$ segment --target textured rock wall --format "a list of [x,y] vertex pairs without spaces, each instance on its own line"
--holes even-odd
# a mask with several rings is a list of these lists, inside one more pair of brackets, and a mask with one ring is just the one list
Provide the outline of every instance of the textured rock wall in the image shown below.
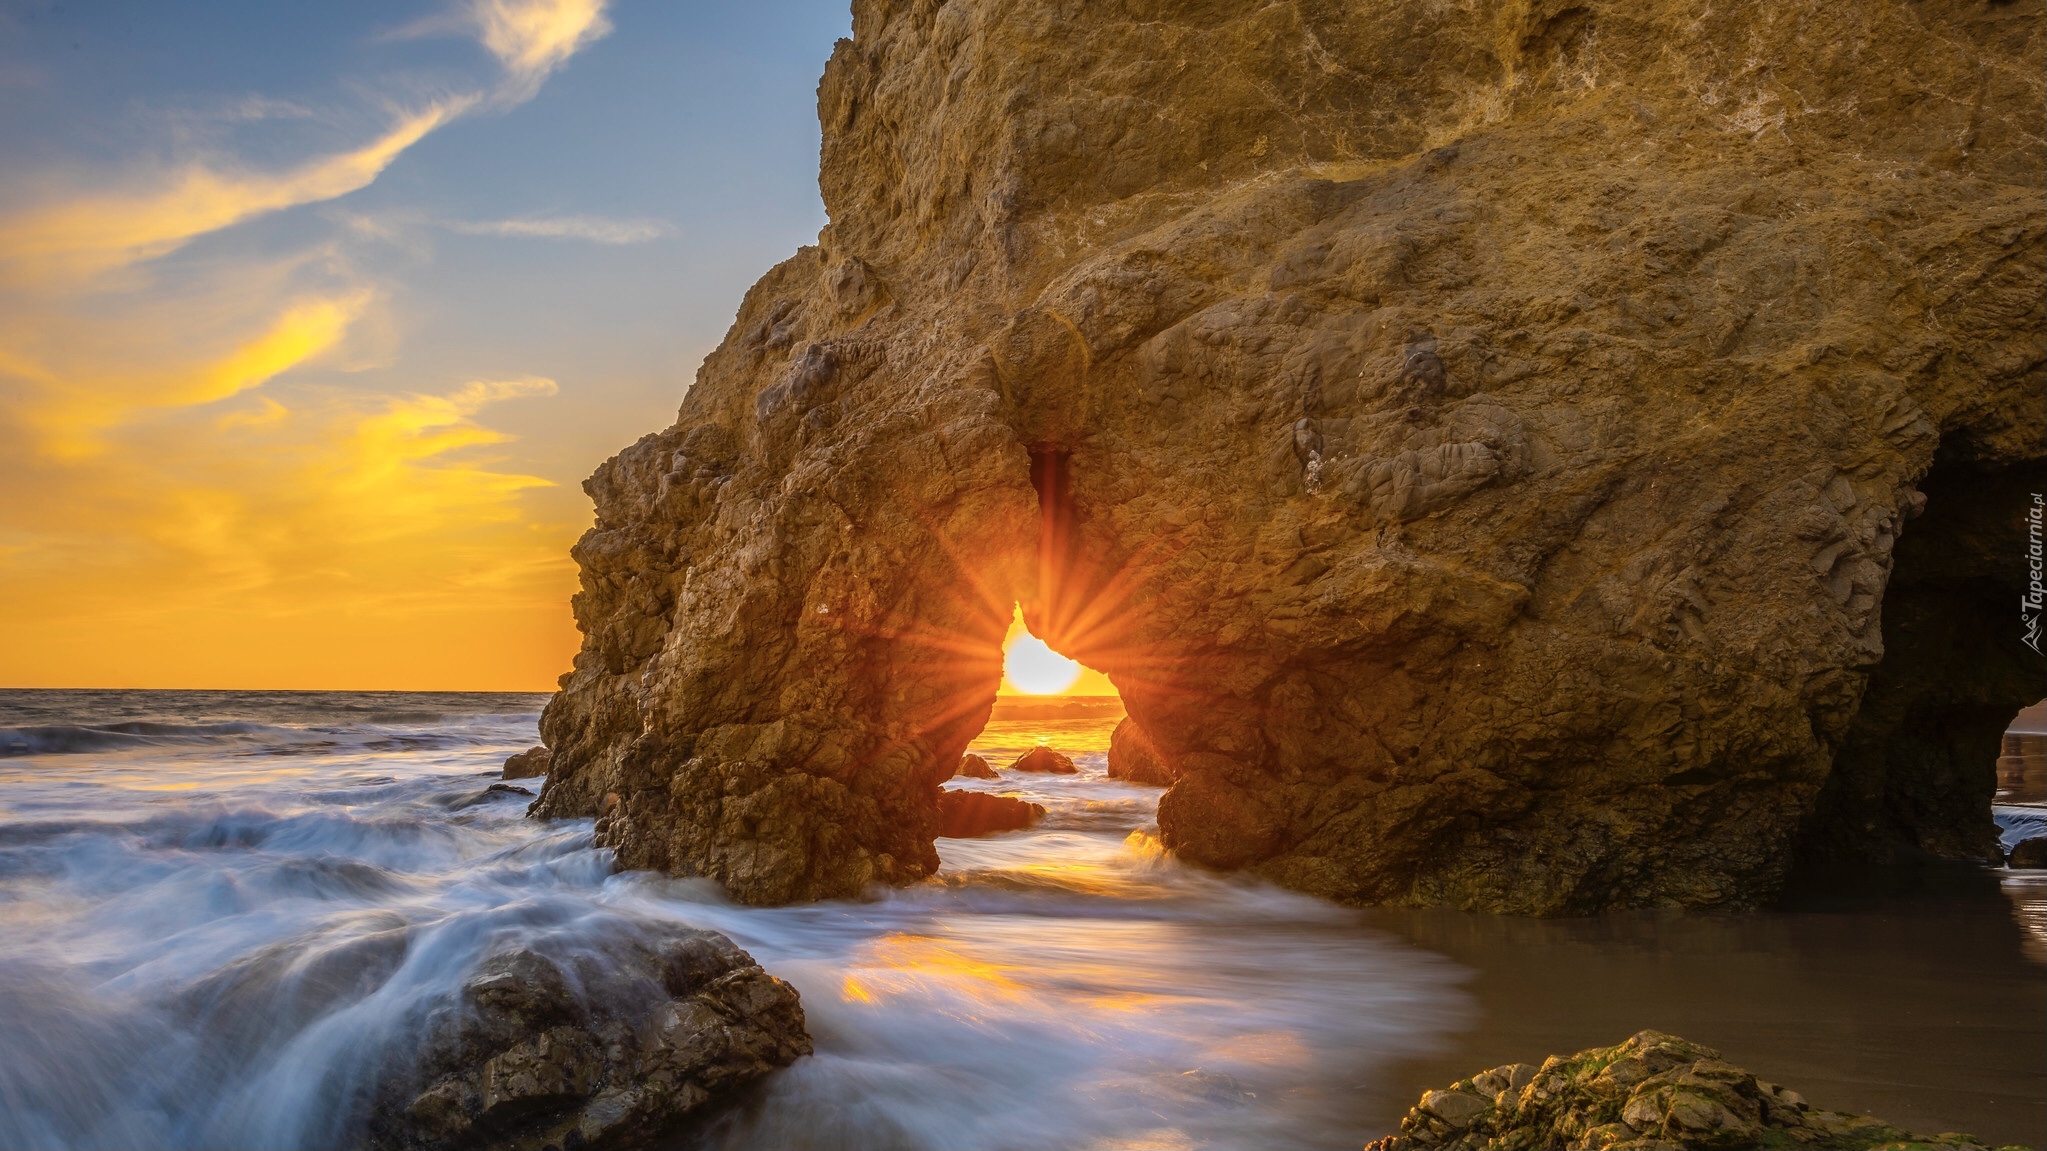
[[1556,913],[1641,903],[1755,903],[1776,889],[1803,821],[1852,842],[1855,815],[1810,817],[1886,647],[1881,605],[1935,455],[1985,482],[2043,457],[2043,3],[1809,3],[1205,3],[1198,0],[861,0],[819,87],[827,229],[753,288],[668,429],[629,447],[589,480],[599,522],[577,546],[584,648],[542,725],[556,763],[536,812],[594,816],[624,863],[712,876],[749,902],[836,896],[930,872],[938,786],[989,713],[1011,601],[1052,645],[1105,671],[1180,778],[1161,802],[1161,832],[1181,855],[1335,897]]

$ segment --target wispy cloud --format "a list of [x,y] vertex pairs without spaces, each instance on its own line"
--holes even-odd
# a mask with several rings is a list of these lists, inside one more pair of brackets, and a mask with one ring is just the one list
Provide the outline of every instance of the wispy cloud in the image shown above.
[[612,26],[605,14],[608,0],[474,0],[468,11],[484,46],[501,62],[514,97],[522,100],[581,48],[611,32]]
[[495,236],[580,239],[611,245],[641,243],[674,235],[675,227],[665,221],[646,219],[619,219],[582,215],[547,217],[527,217],[493,221],[455,221],[445,225],[451,230],[462,234]]
[[126,193],[74,196],[0,220],[0,264],[11,282],[53,287],[168,253],[194,238],[275,210],[333,199],[369,185],[407,148],[478,101],[472,96],[451,99],[404,116],[380,138],[359,149],[317,159],[282,174],[222,171],[200,162],[148,179],[144,188]]

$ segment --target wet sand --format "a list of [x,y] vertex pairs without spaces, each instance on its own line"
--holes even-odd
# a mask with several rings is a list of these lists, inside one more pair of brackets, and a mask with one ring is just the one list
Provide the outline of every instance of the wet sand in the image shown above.
[[1965,866],[1913,875],[1877,877],[1857,892],[1836,889],[1795,892],[1784,910],[1751,914],[1637,913],[1573,920],[1531,920],[1436,911],[1374,911],[1367,920],[1472,971],[1466,987],[1480,1005],[1475,1023],[1448,1053],[1401,1065],[1395,1075],[1408,1098],[1486,1067],[1612,1043],[1649,1026],[1718,1048],[1735,1064],[1800,1091],[1816,1106],[1874,1115],[1922,1134],[1961,1130],[1993,1143],[2047,1144],[2047,967],[2026,957],[2022,932],[1994,874]]

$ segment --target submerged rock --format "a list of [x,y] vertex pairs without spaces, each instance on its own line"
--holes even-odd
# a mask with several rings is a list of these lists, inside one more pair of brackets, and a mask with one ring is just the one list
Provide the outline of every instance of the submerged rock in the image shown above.
[[992,779],[999,778],[999,773],[990,765],[986,759],[976,754],[966,754],[962,758],[954,776],[959,777],[981,779]]
[[1553,915],[1632,905],[1756,905],[1774,897],[1802,841],[1823,858],[1899,846],[1987,860],[1996,733],[2038,690],[2039,663],[2007,624],[2023,575],[2022,503],[2047,480],[2037,406],[2047,368],[2047,52],[2042,3],[1600,0],[1566,4],[858,2],[818,88],[826,229],[754,285],[669,426],[628,447],[588,479],[597,522],[576,546],[583,646],[541,726],[556,759],[535,814],[592,818],[621,864],[710,877],[746,903],[836,897],[933,873],[939,790],[993,706],[1013,602],[1040,639],[1111,677],[1179,777],[1159,802],[1160,839],[1179,856],[1337,898]]
[[970,838],[1031,827],[1047,812],[1042,805],[1013,797],[958,790],[944,789],[939,794],[939,837]]
[[537,745],[507,758],[504,764],[501,778],[508,780],[548,775],[551,765],[552,755],[547,747]]
[[811,1051],[797,994],[720,934],[695,930],[652,941],[626,941],[569,962],[523,948],[492,955],[463,987],[460,1004],[436,1014],[423,1030],[417,1061],[381,1083],[366,1142],[371,1148],[426,1149],[478,1146],[627,1148],[641,1146],[671,1130],[693,1110]]
[[2034,837],[2023,840],[2012,848],[2007,861],[2009,867],[2020,869],[2034,869],[2047,868],[2047,837]]
[[1153,786],[1169,786],[1179,777],[1160,755],[1156,747],[1142,729],[1126,716],[1112,732],[1107,759],[1107,776]]
[[1073,760],[1068,756],[1048,746],[1040,745],[1023,754],[1010,764],[1010,770],[1028,772],[1063,774],[1076,774],[1078,770]]
[[1916,1151],[1980,1151],[1987,1145],[1965,1134],[1914,1135],[1871,1118],[1813,1108],[1797,1093],[1764,1081],[1725,1061],[1713,1050],[1653,1031],[1643,1031],[1618,1046],[1547,1058],[1540,1067],[1517,1063],[1486,1071],[1441,1090],[1427,1091],[1402,1122],[1400,1133],[1366,1144],[1366,1151],[1716,1151],[1768,1147],[1800,1147],[1841,1151],[1894,1147]]

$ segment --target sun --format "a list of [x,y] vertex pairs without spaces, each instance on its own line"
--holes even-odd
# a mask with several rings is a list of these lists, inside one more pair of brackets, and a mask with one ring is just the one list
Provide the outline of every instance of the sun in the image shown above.
[[1083,669],[1079,663],[1057,653],[1025,628],[1019,606],[1004,645],[1004,674],[1009,684],[1020,692],[1036,695],[1055,695],[1066,691],[1080,679]]

